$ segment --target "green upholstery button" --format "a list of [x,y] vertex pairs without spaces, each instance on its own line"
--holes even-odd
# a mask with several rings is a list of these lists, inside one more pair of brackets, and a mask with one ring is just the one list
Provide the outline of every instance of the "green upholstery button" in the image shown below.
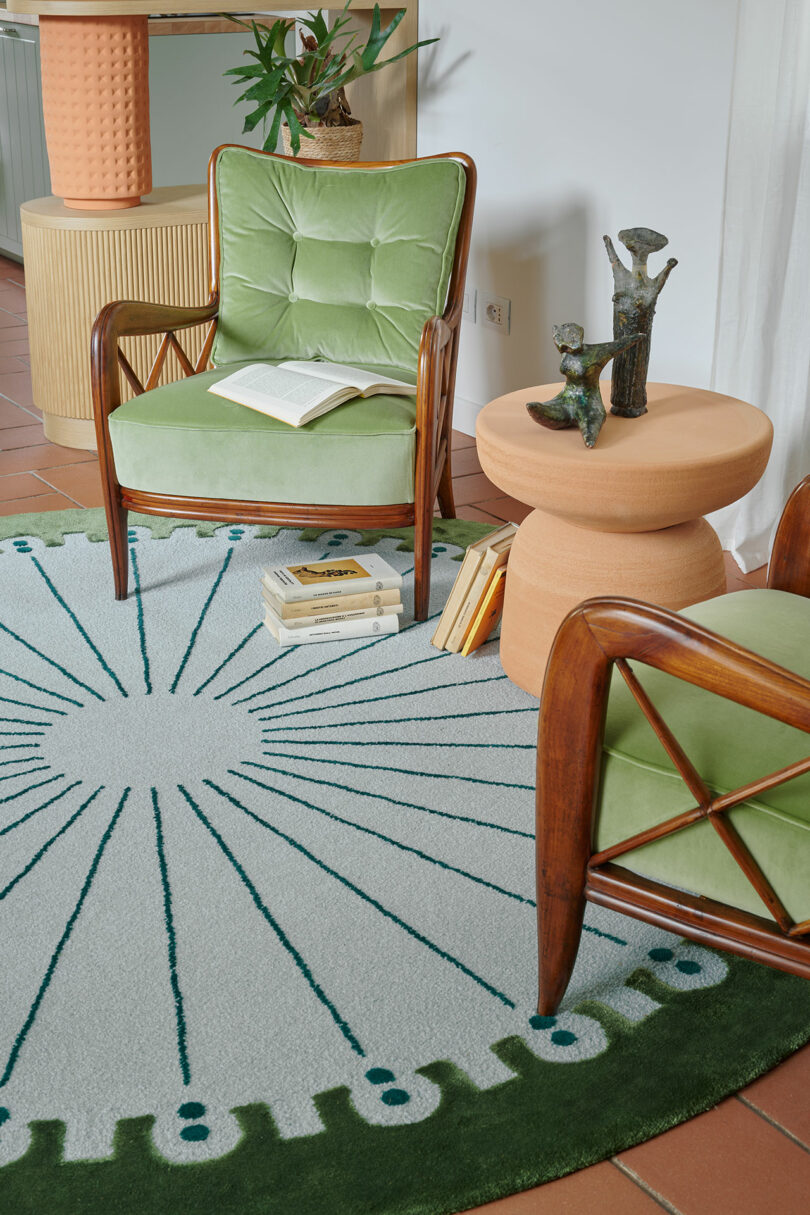
[[366,306],[370,310],[374,310],[377,306],[376,302],[372,300],[368,302]]
[[299,231],[295,230],[292,235],[293,240],[297,242],[303,239],[303,234]]
[[379,238],[374,237],[369,242],[371,247],[374,248],[378,247],[380,243]]
[[291,302],[296,302],[299,298],[297,294],[291,291],[288,296],[288,300]]

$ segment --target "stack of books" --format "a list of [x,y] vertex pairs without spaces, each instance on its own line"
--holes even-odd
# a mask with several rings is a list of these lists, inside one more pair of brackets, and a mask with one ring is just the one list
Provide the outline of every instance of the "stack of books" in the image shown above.
[[467,655],[484,643],[499,621],[502,611],[508,559],[517,526],[510,523],[472,544],[468,548],[431,642],[436,648]]
[[402,577],[378,555],[371,554],[360,559],[346,558],[264,568],[261,583],[265,612],[264,624],[282,646],[396,633],[403,608],[401,601]]

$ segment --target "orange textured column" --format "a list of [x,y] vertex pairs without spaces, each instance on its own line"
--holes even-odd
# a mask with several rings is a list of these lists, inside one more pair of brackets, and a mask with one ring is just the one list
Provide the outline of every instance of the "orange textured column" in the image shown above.
[[53,192],[70,207],[95,210],[118,209],[136,206],[151,189],[151,148],[150,144],[147,16],[53,16],[42,14],[39,19],[44,117]]

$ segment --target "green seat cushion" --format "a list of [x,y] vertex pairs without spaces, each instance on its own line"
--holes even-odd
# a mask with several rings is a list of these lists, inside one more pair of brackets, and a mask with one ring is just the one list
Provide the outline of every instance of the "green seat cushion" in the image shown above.
[[220,270],[220,312],[212,359],[216,365],[248,359],[323,358],[352,365],[372,364],[416,370],[421,332],[427,318],[443,313],[467,179],[462,166],[454,160],[431,159],[383,168],[322,168],[271,158],[248,149],[224,148],[217,157],[215,179],[219,210]]
[[[810,735],[636,662],[632,669],[709,788],[716,794],[725,793],[810,755]],[[602,776],[594,842],[598,851],[696,805],[618,672],[614,672],[607,715]],[[810,918],[810,774],[774,788],[726,813],[792,917],[798,922]],[[749,590],[723,596],[686,609],[682,614],[805,678],[810,678],[810,599],[774,590]],[[772,918],[709,822],[701,821],[670,836],[618,857],[615,862],[643,876]]]
[[[156,388],[119,406],[110,416],[109,426],[119,484],[131,489],[182,496],[290,503],[376,505],[414,502],[415,398],[382,395],[353,399],[298,429],[206,391],[209,385],[238,369],[239,363]],[[409,375],[402,368],[365,367],[407,380]]]

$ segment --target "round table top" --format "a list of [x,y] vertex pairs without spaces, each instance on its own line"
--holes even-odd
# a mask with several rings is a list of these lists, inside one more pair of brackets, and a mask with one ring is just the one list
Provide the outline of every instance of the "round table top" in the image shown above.
[[[587,448],[577,427],[556,431],[537,424],[526,410],[527,402],[549,400],[563,387],[561,383],[520,390],[492,401],[479,413],[476,429],[478,452],[482,467],[493,482],[518,500],[582,526],[608,531],[647,531],[669,526],[695,518],[735,501],[755,485],[766,467],[773,436],[771,420],[753,405],[709,390],[648,382],[648,412],[635,420],[608,415],[594,448]],[[610,381],[602,381],[602,398],[609,410]]]

